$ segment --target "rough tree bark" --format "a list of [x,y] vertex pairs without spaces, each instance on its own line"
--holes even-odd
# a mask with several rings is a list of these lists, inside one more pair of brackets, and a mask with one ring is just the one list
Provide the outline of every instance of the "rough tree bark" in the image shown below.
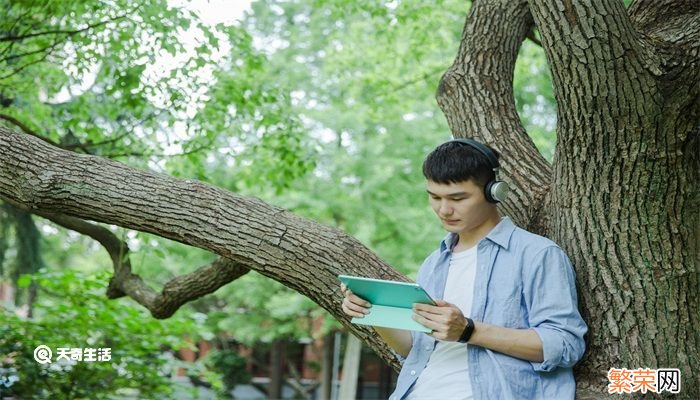
[[[581,393],[606,394],[608,368],[681,368],[683,379],[683,397],[700,398],[700,376],[694,368],[700,360],[699,243],[700,215],[700,65],[700,1],[636,1],[628,11],[620,1],[577,2],[556,0],[480,1],[474,2],[465,26],[459,54],[442,79],[436,96],[455,136],[476,136],[491,144],[504,155],[503,170],[515,188],[515,195],[502,206],[523,225],[554,239],[568,252],[576,268],[582,310],[590,328],[587,353],[576,372]],[[519,122],[512,94],[512,74],[519,45],[534,25],[542,35],[542,45],[550,66],[558,108],[557,142],[554,162],[551,168],[539,155]]]

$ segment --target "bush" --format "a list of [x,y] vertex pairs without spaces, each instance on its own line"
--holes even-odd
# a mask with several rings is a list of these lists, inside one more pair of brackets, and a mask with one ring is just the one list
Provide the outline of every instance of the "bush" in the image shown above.
[[[199,328],[195,321],[182,316],[184,309],[168,320],[156,320],[142,307],[127,299],[109,300],[104,293],[108,280],[108,274],[86,275],[75,271],[43,272],[32,276],[25,276],[20,279],[20,287],[35,282],[40,286],[40,296],[34,306],[34,319],[25,319],[8,309],[0,309],[0,398],[7,396],[36,399],[123,398],[130,395],[136,398],[171,398],[173,391],[173,382],[170,378],[178,364],[170,350],[189,346],[183,339],[194,334]],[[111,348],[110,361],[94,361],[56,360],[58,348]],[[48,346],[53,352],[52,363],[41,364],[34,360],[34,349],[40,345]]]

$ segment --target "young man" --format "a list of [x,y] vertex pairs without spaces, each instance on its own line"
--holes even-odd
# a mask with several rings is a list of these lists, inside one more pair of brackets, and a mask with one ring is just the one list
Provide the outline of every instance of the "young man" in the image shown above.
[[[498,154],[488,146],[469,139],[456,139],[440,145],[428,155],[423,165],[430,203],[448,234],[419,269],[417,280],[437,302],[437,306],[414,304],[414,319],[433,331],[429,334],[375,327],[378,333],[404,360],[393,399],[574,399],[575,385],[572,368],[585,351],[584,335],[587,328],[578,311],[574,272],[566,255],[554,242],[516,227],[508,217],[501,218],[496,205],[506,195],[507,185],[496,180]],[[370,311],[371,305],[341,285],[344,296],[342,307],[347,316],[361,317]]]

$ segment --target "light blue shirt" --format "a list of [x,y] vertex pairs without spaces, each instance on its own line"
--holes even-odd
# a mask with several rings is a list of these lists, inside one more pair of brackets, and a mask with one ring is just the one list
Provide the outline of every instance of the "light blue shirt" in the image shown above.
[[[552,241],[517,227],[506,216],[477,245],[477,268],[471,312],[467,316],[477,321],[509,328],[534,329],[543,343],[544,362],[529,362],[477,346],[468,346],[469,372],[474,399],[575,399],[575,384],[572,368],[583,355],[585,348],[584,335],[588,329],[578,310],[574,271],[566,254]],[[425,260],[418,273],[417,281],[434,298],[442,300],[452,252],[458,236],[450,232],[441,243],[439,248]],[[412,331],[412,349],[403,364],[392,399],[400,399],[404,397],[425,367],[435,347],[436,340],[427,334]]]

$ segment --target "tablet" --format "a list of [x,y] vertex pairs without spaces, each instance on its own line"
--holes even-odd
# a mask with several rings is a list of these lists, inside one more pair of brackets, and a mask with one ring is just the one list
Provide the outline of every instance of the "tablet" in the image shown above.
[[357,324],[425,332],[430,332],[430,330],[412,319],[414,303],[436,304],[430,296],[421,286],[415,283],[401,282],[345,275],[338,275],[339,280],[343,283],[355,294],[371,303],[370,313],[361,318],[353,317],[351,322]]

